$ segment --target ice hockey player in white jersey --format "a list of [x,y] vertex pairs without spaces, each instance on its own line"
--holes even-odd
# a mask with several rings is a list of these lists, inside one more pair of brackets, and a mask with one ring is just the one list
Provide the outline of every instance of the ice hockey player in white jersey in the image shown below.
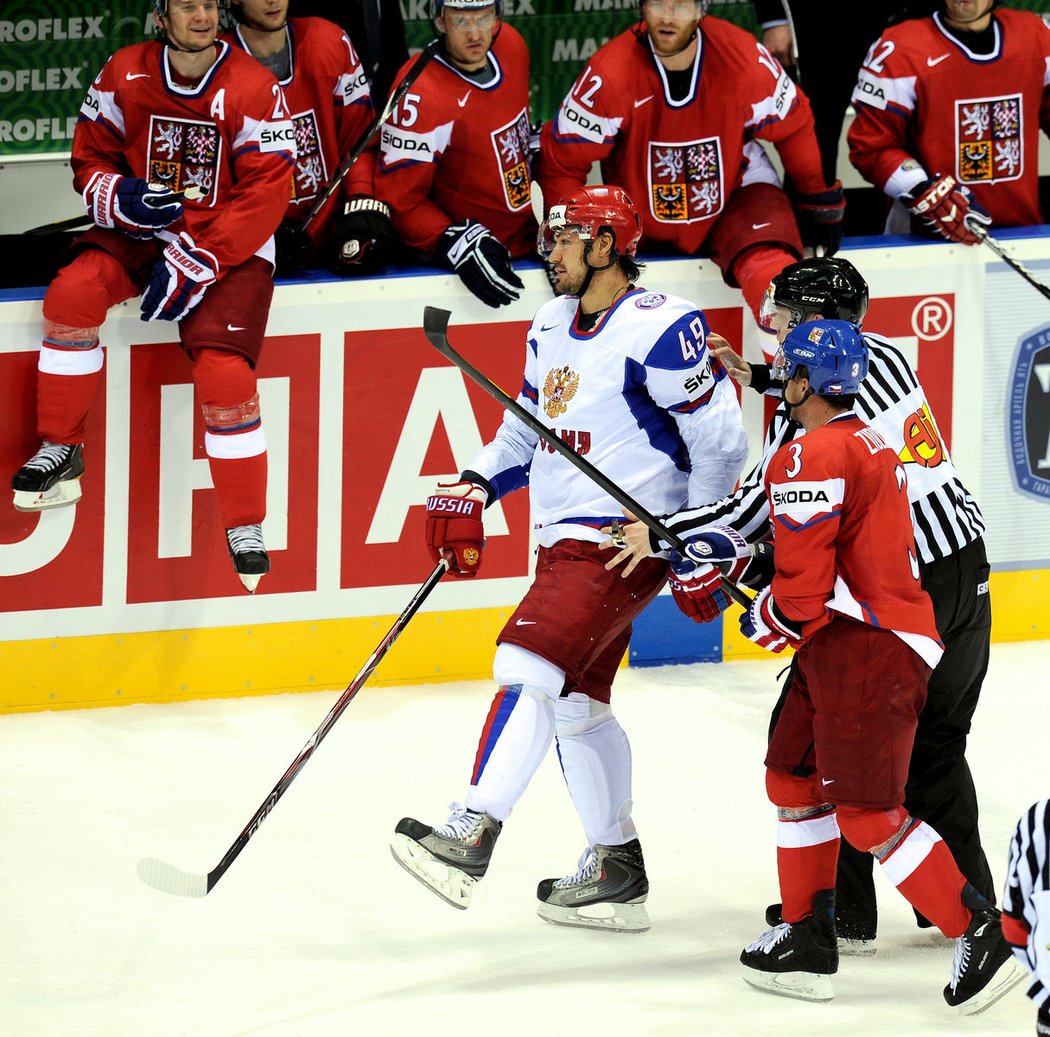
[[[562,770],[588,842],[575,875],[539,883],[539,915],[556,924],[639,932],[650,927],[644,905],[649,887],[632,811],[630,745],[610,706],[611,683],[629,642],[632,621],[658,592],[669,572],[664,557],[647,558],[627,579],[606,571],[602,529],[621,513],[617,503],[509,412],[493,440],[478,453],[454,483],[440,484],[427,502],[426,541],[434,559],[449,558],[452,576],[473,578],[482,562],[484,507],[527,484],[539,547],[534,582],[498,637],[493,671],[498,688],[481,733],[466,797],[443,826],[432,827],[407,817],[397,825],[391,851],[407,870],[454,907],[467,908],[476,882],[484,875],[503,824],[555,739]],[[737,398],[723,365],[708,352],[706,318],[692,302],[635,286],[641,270],[634,257],[641,234],[640,214],[624,190],[615,186],[581,188],[553,207],[540,232],[539,246],[553,273],[559,295],[539,308],[527,334],[521,404],[645,507],[660,514],[716,500],[732,490],[748,451]],[[700,589],[716,611],[729,606],[713,569]]]

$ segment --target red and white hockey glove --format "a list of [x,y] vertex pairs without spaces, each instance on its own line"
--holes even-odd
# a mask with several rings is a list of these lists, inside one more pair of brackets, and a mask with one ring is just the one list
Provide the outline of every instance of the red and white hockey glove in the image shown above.
[[153,237],[156,230],[168,226],[183,215],[183,205],[168,188],[151,184],[143,179],[99,172],[92,176],[83,194],[88,213],[98,226],[121,231],[133,237],[147,239]]
[[962,186],[950,175],[938,174],[917,185],[909,194],[902,195],[901,199],[911,214],[920,217],[936,234],[956,243],[971,245],[979,244],[982,239],[981,232],[991,225],[991,219],[987,212],[974,200],[968,188]]
[[743,634],[761,647],[778,654],[789,646],[796,649],[801,645],[801,630],[781,612],[772,596],[771,588],[767,587],[757,594],[747,612],[740,616],[740,629]]
[[711,563],[698,566],[688,566],[688,573],[685,566],[672,568],[667,578],[675,603],[681,612],[697,623],[707,623],[716,619],[730,606],[730,599],[721,586],[721,577],[719,572]]
[[434,561],[446,558],[450,563],[449,573],[458,578],[474,577],[480,567],[485,540],[484,535],[482,514],[488,499],[487,489],[477,483],[462,481],[449,484],[439,483],[434,493],[427,498],[425,533],[427,547]]
[[184,232],[169,244],[154,267],[148,284],[142,296],[141,319],[145,321],[159,320],[180,321],[200,302],[207,287],[218,278],[218,262],[212,253],[195,245],[191,237]]

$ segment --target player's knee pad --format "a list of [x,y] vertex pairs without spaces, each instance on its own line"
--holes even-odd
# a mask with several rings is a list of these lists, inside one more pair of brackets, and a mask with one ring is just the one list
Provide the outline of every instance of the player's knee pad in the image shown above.
[[565,683],[565,672],[551,662],[528,650],[516,645],[501,643],[497,647],[493,667],[494,678],[499,685],[522,685],[530,691],[544,694],[553,700],[557,699]]
[[89,248],[79,253],[73,261],[61,269],[48,287],[43,303],[44,320],[75,329],[95,328],[97,338],[97,330],[102,324],[110,307],[134,294],[136,290],[120,263],[106,252],[96,248]]
[[906,832],[911,820],[909,813],[903,806],[888,809],[847,806],[838,806],[839,826],[843,836],[851,845],[863,852],[870,852],[879,857],[884,856]]
[[219,349],[200,349],[194,355],[192,374],[199,399],[207,420],[210,408],[220,417],[224,411],[253,406],[257,413],[259,408],[256,376],[247,359],[241,355]]
[[826,805],[824,799],[817,790],[813,777],[801,777],[780,769],[767,767],[765,779],[767,796],[771,802],[780,809],[795,811],[822,808]]
[[554,705],[556,732],[559,738],[563,738],[582,734],[615,719],[610,704],[595,700],[580,692],[573,692],[568,695],[557,699]]

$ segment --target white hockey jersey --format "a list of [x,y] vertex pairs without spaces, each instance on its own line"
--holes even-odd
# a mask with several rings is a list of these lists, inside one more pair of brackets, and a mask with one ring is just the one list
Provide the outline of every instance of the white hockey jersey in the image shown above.
[[[708,326],[701,310],[685,299],[634,288],[617,301],[590,331],[581,331],[576,323],[578,300],[570,296],[551,300],[539,309],[528,332],[523,386],[517,401],[651,513],[663,514],[717,500],[732,490],[746,460],[748,447],[736,392],[723,366],[707,349]],[[621,505],[508,411],[495,437],[466,468],[488,479],[499,498],[528,482],[534,523],[540,544],[548,546],[566,537],[601,542],[600,527],[622,516]]]

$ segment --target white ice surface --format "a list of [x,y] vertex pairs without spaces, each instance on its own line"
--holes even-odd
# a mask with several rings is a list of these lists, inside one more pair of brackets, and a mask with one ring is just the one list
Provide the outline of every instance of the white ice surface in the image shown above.
[[[1034,1010],[1020,987],[980,1017],[963,1019],[948,1010],[941,996],[952,958],[949,944],[914,928],[908,907],[880,876],[879,952],[874,959],[843,959],[832,1004],[807,1004],[753,991],[739,977],[738,951],[764,929],[763,909],[777,898],[773,813],[764,796],[761,759],[779,659],[765,661],[628,670],[619,676],[613,703],[634,747],[636,816],[651,880],[649,933],[632,936],[555,928],[536,917],[533,896],[538,879],[572,872],[584,842],[552,752],[506,826],[491,867],[466,913],[449,908],[402,871],[388,853],[388,838],[401,815],[443,821],[448,801],[461,797],[492,690],[489,682],[362,690],[217,888],[200,901],[166,896],[143,885],[135,864],[149,855],[202,874],[213,868],[334,702],[337,692],[0,717],[0,877],[0,1033],[9,1037],[305,1037],[438,1034],[741,1035],[749,1037],[1026,1034],[1034,1031]],[[996,646],[968,754],[980,793],[985,843],[998,884],[1002,882],[1009,836],[1022,809],[1050,792],[1049,642]]]

